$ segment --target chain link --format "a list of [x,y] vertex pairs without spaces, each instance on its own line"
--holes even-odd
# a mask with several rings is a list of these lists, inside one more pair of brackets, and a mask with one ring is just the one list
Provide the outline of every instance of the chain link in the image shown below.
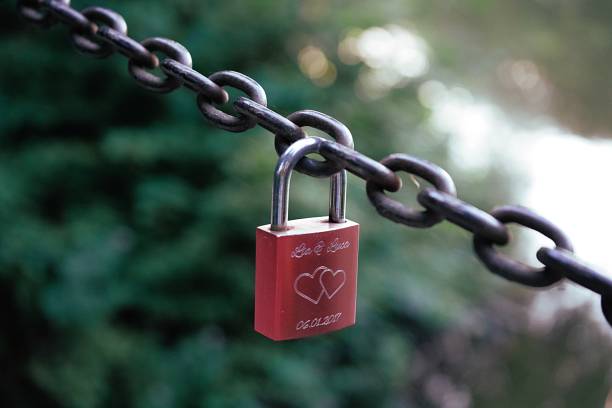
[[[303,129],[285,117],[261,104],[244,97],[239,97],[234,103],[234,108],[239,112],[254,120],[257,124],[278,136],[292,143],[306,136]],[[306,158],[303,160],[310,160]]]
[[[154,92],[167,93],[181,86],[181,81],[171,76],[160,77],[148,71],[146,66],[141,66],[137,60],[130,59],[128,65],[128,69],[133,78],[144,88]],[[191,67],[192,63],[192,59],[190,54],[187,49],[177,42],[165,38],[156,37],[143,40],[140,44],[150,52],[160,52],[167,55],[179,63],[187,67]]]
[[[474,249],[477,255],[489,270],[511,281],[534,287],[543,287],[551,285],[559,281],[563,276],[550,267],[538,268],[530,266],[499,253],[493,246],[493,242],[482,236],[475,235],[473,241]],[[573,251],[572,245],[569,239],[562,231],[549,221],[524,207],[516,206],[501,206],[493,209],[490,214],[502,223],[515,223],[541,233],[552,240],[558,248]]]
[[601,305],[603,313],[608,322],[609,325],[612,326],[612,296],[608,296],[606,297],[602,297],[601,301]]
[[[69,28],[72,42],[79,51],[95,57],[105,57],[116,51],[128,58],[130,72],[139,85],[156,92],[170,92],[182,85],[197,93],[197,104],[204,117],[214,126],[233,132],[241,132],[259,125],[275,135],[275,147],[280,156],[292,143],[307,137],[302,127],[313,127],[330,135],[335,141],[321,140],[319,152],[326,160],[320,161],[305,157],[296,166],[297,170],[315,177],[326,177],[345,169],[365,180],[367,195],[379,214],[393,221],[417,228],[427,228],[446,220],[472,233],[475,253],[489,270],[509,280],[531,287],[549,286],[565,278],[600,295],[602,311],[608,323],[612,326],[612,279],[590,267],[574,257],[571,243],[565,234],[551,222],[523,207],[515,206],[498,207],[488,213],[457,198],[453,180],[445,170],[425,160],[402,154],[393,154],[378,162],[354,150],[352,136],[348,128],[340,122],[320,112],[305,110],[296,112],[286,117],[266,107],[267,99],[265,91],[257,82],[243,74],[232,71],[220,71],[208,77],[193,69],[189,51],[174,41],[162,38],[150,38],[140,42],[128,36],[127,24],[121,15],[107,8],[91,7],[78,11],[71,7],[69,0],[17,0],[19,15],[32,22],[47,28],[59,21]],[[505,223],[516,223],[549,237],[556,244],[555,248],[540,248],[536,256],[545,266],[538,268],[524,264],[498,252],[493,245],[507,245],[511,238]],[[402,183],[396,171],[404,171],[429,181],[433,186],[420,191],[416,199],[426,210],[420,211],[406,206],[386,195],[384,191],[393,192],[401,189]],[[239,97],[232,103],[236,117],[217,108],[228,103],[229,95],[222,87],[232,87],[245,93],[248,97]],[[166,76],[160,77],[149,71],[158,67]],[[160,63],[156,51],[166,56]]]
[[[212,104],[205,94],[200,93],[197,98],[197,103],[200,110],[206,119],[213,124],[222,129],[233,132],[242,132],[254,127],[257,124],[256,121],[244,115],[233,116],[220,110]],[[242,91],[248,95],[250,99],[264,106],[267,104],[267,98],[264,89],[255,81],[251,78],[241,73],[233,71],[221,71],[210,75],[209,79],[219,86],[230,86]]]
[[576,258],[572,252],[558,248],[553,249],[549,248],[541,248],[537,253],[538,260],[547,266],[560,272],[568,279],[605,297],[612,297],[612,278],[606,276],[596,271]]
[[191,64],[188,66],[178,61],[166,57],[161,63],[161,68],[167,75],[176,79],[186,87],[197,93],[202,95],[209,100],[217,104],[222,105],[228,102],[229,96],[223,88],[205,76],[191,68]]
[[71,31],[71,37],[73,44],[77,50],[85,54],[100,58],[106,57],[112,54],[114,50],[111,45],[103,42],[95,36],[100,25],[107,25],[116,31],[126,35],[127,33],[127,24],[123,17],[111,10],[99,7],[89,7],[81,11],[81,14],[91,22],[93,30],[91,32],[79,30],[74,27]]
[[[48,27],[56,23],[57,19],[52,14],[52,6],[51,8],[41,0],[19,0],[17,3],[18,10],[21,16],[30,22],[44,27]],[[65,5],[70,7],[70,0],[60,0]]]
[[417,201],[423,206],[435,212],[442,214],[446,220],[454,224],[488,240],[499,245],[506,245],[510,239],[508,231],[504,224],[488,213],[474,206],[459,199],[454,196],[432,188],[426,188],[417,195]]
[[[352,150],[354,146],[352,135],[348,128],[343,124],[335,119],[323,113],[312,110],[302,110],[290,114],[287,119],[299,127],[311,127],[324,132],[331,136],[337,143],[345,146]],[[304,158],[297,163],[296,169],[305,174],[315,177],[328,177],[343,169],[340,164],[329,160],[321,161],[308,158]],[[289,147],[290,143],[284,140],[281,135],[276,135],[275,140],[275,147],[279,156]]]
[[[429,209],[422,211],[407,207],[397,201],[390,198],[384,192],[384,188],[376,183],[372,178],[366,182],[366,190],[368,197],[380,215],[381,215],[395,222],[400,223],[417,228],[428,228],[442,221],[444,218],[443,214],[435,212]],[[381,163],[393,171],[404,171],[408,173],[422,178],[433,184],[436,189],[453,196],[457,194],[454,183],[450,176],[446,171],[434,164],[422,159],[403,154],[392,154],[381,160]]]
[[43,0],[43,4],[52,16],[74,30],[86,33],[93,33],[96,29],[95,24],[80,12],[69,6],[69,4],[60,0]]
[[329,141],[325,141],[320,148],[320,154],[333,162],[338,163],[345,169],[365,180],[370,180],[375,184],[390,192],[395,192],[401,189],[402,185],[401,179],[389,168],[383,164],[372,159],[366,156],[361,153],[341,144]]
[[159,61],[156,55],[151,52],[145,47],[137,41],[128,36],[126,32],[119,31],[107,26],[103,26],[96,32],[96,36],[109,44],[117,51],[128,58],[132,62],[151,69],[155,68],[159,65]]

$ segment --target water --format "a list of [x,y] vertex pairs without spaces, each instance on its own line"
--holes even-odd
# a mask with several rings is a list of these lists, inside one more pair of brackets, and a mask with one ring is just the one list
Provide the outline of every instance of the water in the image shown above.
[[[610,253],[610,236],[612,229],[612,192],[607,176],[612,173],[612,141],[604,139],[590,139],[572,134],[545,120],[534,121],[526,127],[515,123],[492,103],[477,100],[465,89],[458,87],[450,88],[438,82],[430,81],[422,85],[419,93],[422,103],[433,110],[430,125],[435,131],[450,135],[451,158],[456,166],[467,172],[477,173],[492,165],[504,167],[520,174],[519,183],[516,187],[516,202],[529,207],[552,221],[571,237],[577,255],[600,270],[612,276],[612,257]],[[594,320],[606,326],[599,305],[599,297],[587,290],[570,283],[562,283],[560,290],[542,291],[537,295],[532,306],[532,320],[537,324],[547,324],[559,309],[571,309],[585,305],[592,311]],[[550,241],[538,234],[530,234],[523,237],[531,241],[524,245],[532,251],[542,245],[551,245]]]

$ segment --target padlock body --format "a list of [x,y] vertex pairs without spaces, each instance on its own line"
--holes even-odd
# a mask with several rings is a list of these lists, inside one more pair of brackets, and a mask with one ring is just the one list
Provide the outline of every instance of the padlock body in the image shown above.
[[255,321],[255,330],[274,340],[286,340],[316,335],[341,329],[355,323],[359,236],[359,225],[351,221],[340,223],[330,223],[327,216],[289,221],[287,231],[278,232],[270,230],[270,224],[258,227],[256,233]]

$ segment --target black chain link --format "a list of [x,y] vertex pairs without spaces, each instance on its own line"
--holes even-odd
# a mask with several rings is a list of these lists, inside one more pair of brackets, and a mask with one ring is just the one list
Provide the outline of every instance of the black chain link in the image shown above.
[[[57,19],[52,14],[52,7],[45,7],[42,0],[18,0],[18,10],[21,16],[31,22],[40,25],[44,27],[48,27],[56,23]],[[63,0],[60,2],[67,6],[70,6],[70,0]]]
[[[571,243],[565,234],[551,222],[521,206],[506,206],[497,208],[488,213],[457,198],[453,179],[441,168],[424,160],[402,154],[393,154],[378,162],[354,150],[352,136],[348,128],[337,120],[319,112],[306,110],[296,112],[286,117],[266,107],[267,99],[264,89],[255,81],[243,74],[232,71],[220,71],[208,77],[193,69],[189,51],[174,41],[162,38],[151,38],[140,42],[127,35],[127,25],[122,16],[111,10],[99,7],[91,7],[78,11],[71,7],[69,0],[17,0],[18,12],[28,21],[47,27],[59,21],[69,28],[72,41],[77,50],[96,57],[105,57],[116,51],[128,58],[130,73],[141,87],[158,92],[169,92],[183,85],[197,94],[197,105],[204,116],[215,126],[233,132],[242,132],[258,125],[274,133],[276,150],[280,154],[292,143],[307,136],[302,127],[313,127],[330,135],[336,141],[324,140],[319,153],[327,160],[319,161],[306,157],[302,159],[296,169],[313,177],[325,177],[345,169],[365,180],[367,195],[379,214],[393,221],[417,228],[428,228],[446,219],[474,234],[474,249],[479,258],[489,270],[509,280],[531,287],[549,286],[565,278],[600,295],[602,311],[608,323],[612,326],[612,279],[585,264],[573,256]],[[541,248],[537,253],[537,259],[545,265],[542,269],[526,265],[498,252],[493,245],[507,245],[511,240],[505,223],[516,223],[543,234],[555,242],[556,248]],[[421,211],[403,205],[384,194],[401,190],[402,182],[395,172],[401,170],[429,181],[434,186],[420,190],[416,200],[426,209]],[[224,86],[233,87],[245,93],[248,97],[240,97],[232,104],[237,116],[226,113],[217,108],[228,103],[229,98]],[[158,76],[150,71],[159,67],[165,76]],[[165,58],[160,62],[155,52],[164,54]]]
[[43,0],[43,3],[50,15],[74,30],[85,33],[93,33],[95,30],[95,24],[91,21],[82,13],[69,6],[69,2],[66,2],[58,0]]
[[601,305],[603,313],[608,322],[609,325],[612,326],[612,296],[607,296],[609,297],[602,297],[601,301]]
[[461,200],[454,196],[432,188],[425,188],[418,194],[417,199],[421,205],[435,212],[442,214],[446,220],[490,241],[501,246],[507,244],[510,238],[507,229],[504,224],[488,213],[472,205]]
[[[405,206],[399,202],[388,197],[384,192],[384,188],[372,180],[367,180],[366,187],[367,194],[371,202],[375,207],[379,214],[395,222],[400,223],[417,228],[428,228],[444,220],[443,214],[427,209],[423,211],[413,209]],[[429,182],[439,190],[452,196],[456,195],[456,191],[454,183],[450,176],[446,171],[434,164],[422,159],[403,154],[392,154],[381,160],[381,163],[393,171],[405,171],[412,175],[421,177]]]
[[[141,66],[137,60],[130,59],[128,65],[128,70],[137,83],[146,89],[155,92],[167,93],[181,86],[181,81],[172,76],[160,77],[148,71],[146,66]],[[187,49],[177,42],[165,38],[155,37],[142,40],[141,45],[150,52],[157,52],[164,53],[177,62],[189,68],[192,66],[192,59],[190,54]]]
[[576,259],[570,251],[559,248],[552,249],[550,248],[541,248],[537,253],[538,260],[548,267],[561,273],[567,278],[576,283],[606,298],[612,297],[612,278],[611,278],[600,273]]
[[[241,114],[237,116],[233,116],[218,109],[208,98],[205,94],[200,93],[197,98],[197,104],[202,114],[214,125],[222,129],[233,132],[242,132],[256,126],[257,122],[251,118]],[[264,89],[253,79],[241,73],[233,71],[221,71],[210,75],[209,80],[221,87],[224,86],[230,86],[242,91],[248,95],[250,99],[264,106],[267,104],[267,98]]]
[[[542,287],[549,286],[559,281],[563,276],[549,267],[539,268],[533,267],[508,257],[496,251],[493,246],[493,242],[482,236],[475,235],[473,242],[475,252],[489,270],[511,281],[534,287]],[[541,233],[552,240],[558,248],[573,251],[572,245],[569,239],[562,231],[549,221],[528,209],[520,206],[501,206],[493,209],[490,214],[502,223],[515,223]]]
[[103,26],[96,31],[95,35],[102,40],[108,43],[115,50],[128,58],[132,62],[151,69],[155,68],[159,65],[159,61],[156,55],[150,51],[140,43],[127,35],[127,32],[118,31],[108,26]]
[[[322,131],[333,137],[338,144],[343,145],[353,150],[354,145],[352,135],[348,128],[343,124],[335,119],[323,113],[311,110],[304,110],[291,113],[286,119],[299,127],[308,126]],[[315,177],[328,177],[342,170],[340,163],[328,160],[324,161],[319,161],[308,158],[304,158],[297,164],[296,169],[305,174]],[[281,135],[276,135],[275,140],[275,146],[279,157],[291,143],[284,140]]]
[[77,50],[85,54],[91,55],[95,57],[102,58],[106,57],[112,54],[114,50],[112,46],[103,42],[94,36],[100,25],[107,25],[116,31],[126,35],[127,33],[127,24],[123,17],[111,10],[99,7],[90,7],[81,11],[82,15],[92,22],[93,26],[91,32],[83,31],[74,28],[71,32],[71,38],[73,43]]
[[217,104],[222,105],[228,102],[229,96],[223,88],[205,76],[179,61],[167,58],[161,62],[161,68],[167,75],[176,79],[189,89],[197,93],[204,95],[204,97]]

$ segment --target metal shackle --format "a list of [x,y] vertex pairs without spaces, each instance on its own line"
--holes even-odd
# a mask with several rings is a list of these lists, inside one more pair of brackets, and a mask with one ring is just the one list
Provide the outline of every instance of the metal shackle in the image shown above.
[[[272,197],[271,230],[276,231],[284,231],[288,229],[288,206],[290,182],[292,172],[297,163],[306,155],[312,153],[318,153],[325,139],[318,137],[307,137],[297,141],[290,145],[280,157],[274,172],[274,179]],[[330,222],[335,223],[345,223],[346,192],[347,188],[347,174],[345,170],[341,171],[332,175],[330,181],[329,218]]]

